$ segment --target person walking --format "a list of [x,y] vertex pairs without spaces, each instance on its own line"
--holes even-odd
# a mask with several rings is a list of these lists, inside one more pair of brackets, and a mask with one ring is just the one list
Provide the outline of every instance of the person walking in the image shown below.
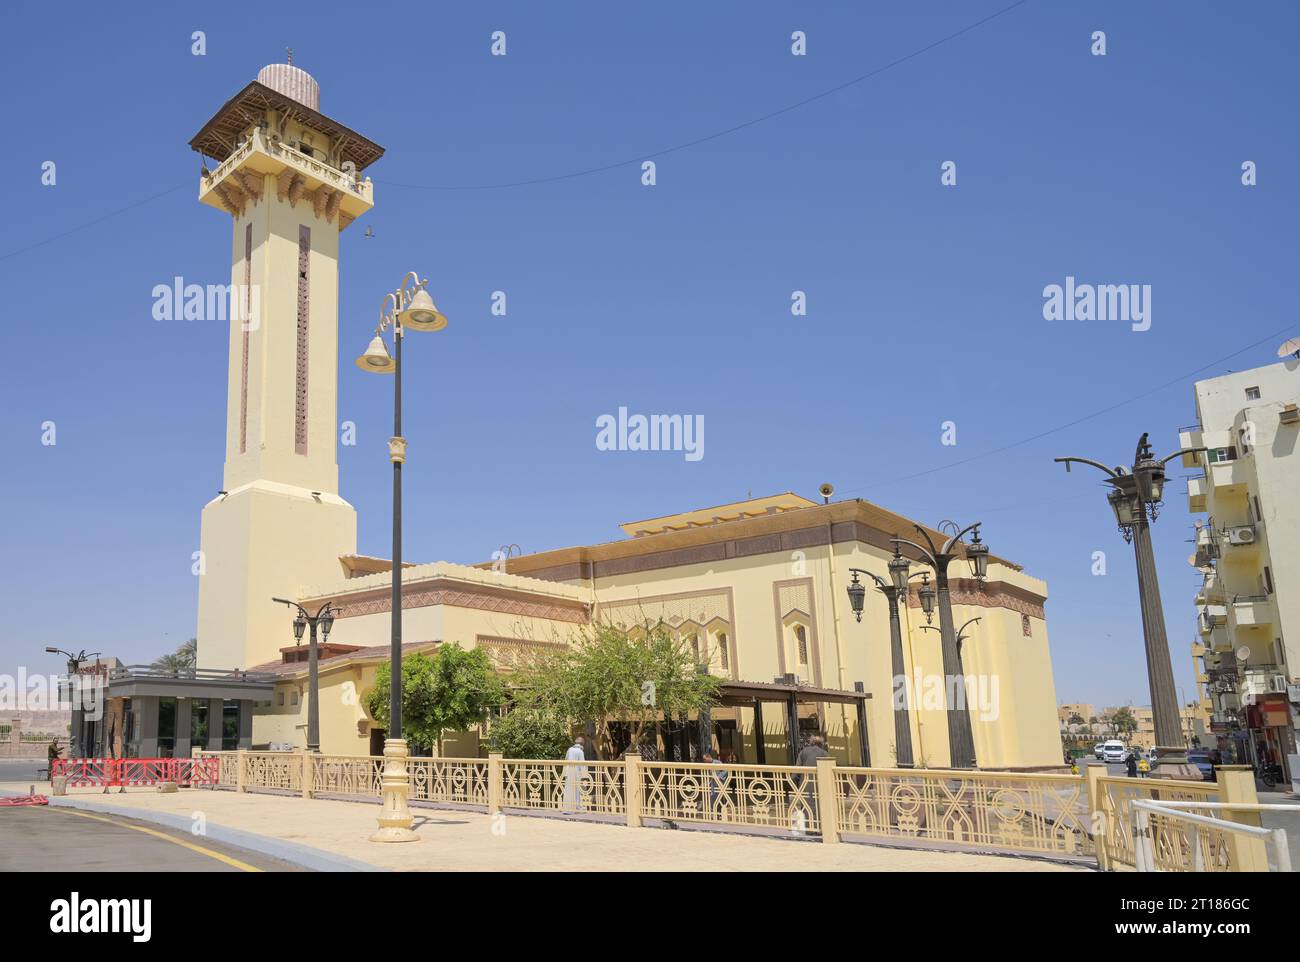
[[1137,776],[1138,767],[1135,750],[1130,750],[1125,761],[1127,777],[1133,778]]
[[[795,776],[801,794],[792,805],[790,815],[793,832],[802,835],[808,832],[807,825],[817,820],[818,812],[815,785],[815,777],[800,775]],[[814,734],[797,756],[795,764],[799,767],[816,767],[817,759],[830,755],[825,746],[825,739],[819,734]]]
[[[563,810],[576,813],[580,811],[580,784],[586,773],[586,766],[566,764],[564,768],[563,795]],[[582,735],[578,735],[566,753],[565,761],[570,763],[586,761],[586,738]]]

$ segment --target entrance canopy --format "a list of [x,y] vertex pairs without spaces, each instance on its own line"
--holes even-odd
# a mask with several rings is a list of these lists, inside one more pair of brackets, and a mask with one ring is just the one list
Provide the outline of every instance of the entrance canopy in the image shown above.
[[871,695],[865,691],[863,682],[856,682],[853,691],[821,688],[799,684],[793,675],[788,674],[769,683],[741,681],[723,681],[719,687],[719,704],[726,706],[744,706],[753,708],[755,719],[755,743],[758,764],[766,764],[766,747],[763,734],[762,707],[763,702],[778,702],[783,704],[786,717],[790,764],[793,764],[801,748],[799,737],[798,705],[802,703],[825,704],[853,704],[856,710],[860,755],[864,766],[870,766],[868,734],[865,706]]

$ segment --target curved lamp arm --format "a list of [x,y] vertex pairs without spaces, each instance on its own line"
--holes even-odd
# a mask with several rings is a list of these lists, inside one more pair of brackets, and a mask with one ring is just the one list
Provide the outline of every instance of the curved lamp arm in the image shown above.
[[1191,448],[1185,448],[1175,452],[1160,460],[1160,464],[1163,465],[1174,459],[1187,454],[1202,453],[1206,452],[1208,449],[1204,447],[1195,447]]
[[397,293],[390,293],[385,295],[381,303],[379,323],[376,329],[376,335],[380,335],[390,324],[395,326],[397,313],[400,309],[400,303]]
[[950,538],[944,545],[943,552],[945,554],[949,553],[954,545],[960,541],[963,535],[980,526],[981,522],[977,522],[966,527]]
[[923,529],[918,526],[930,544],[930,549],[915,542],[900,538],[894,538],[890,539],[891,543],[898,545],[906,545],[912,547],[922,554],[931,566],[936,566],[935,553],[933,543],[925,533]]
[[1075,457],[1059,457],[1054,459],[1055,462],[1066,464],[1067,473],[1070,469],[1070,463],[1074,462],[1086,464],[1094,467],[1104,472],[1111,478],[1117,478],[1121,476],[1119,472],[1099,462],[1090,459]]
[[870,578],[875,582],[878,589],[884,591],[888,588],[893,588],[892,584],[887,582],[879,576],[867,570],[852,567],[848,569],[849,573],[857,575],[864,575]]

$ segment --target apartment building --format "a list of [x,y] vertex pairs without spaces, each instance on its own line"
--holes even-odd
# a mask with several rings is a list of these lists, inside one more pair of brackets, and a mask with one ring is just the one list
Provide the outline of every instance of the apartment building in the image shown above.
[[1263,753],[1289,768],[1296,749],[1297,702],[1300,693],[1300,501],[1300,356],[1283,362],[1196,382],[1194,390],[1199,423],[1179,430],[1182,447],[1205,447],[1205,452],[1183,456],[1183,466],[1194,471],[1188,482],[1189,511],[1204,517],[1196,521],[1194,563],[1204,575],[1196,596],[1197,626],[1202,641],[1205,683],[1212,704],[1211,727],[1220,747],[1235,761],[1254,764]]

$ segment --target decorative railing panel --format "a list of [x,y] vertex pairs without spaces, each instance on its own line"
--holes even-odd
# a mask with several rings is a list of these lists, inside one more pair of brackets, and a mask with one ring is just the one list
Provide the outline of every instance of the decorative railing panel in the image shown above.
[[383,758],[364,756],[318,755],[312,759],[312,789],[315,794],[375,797],[381,794],[380,781],[383,765]]
[[815,769],[802,767],[693,763],[653,763],[642,764],[642,808],[644,816],[678,821],[706,822],[775,828],[795,832],[820,832]]
[[626,815],[625,776],[626,766],[621,762],[595,761],[546,761],[505,759],[501,761],[502,807],[609,815]]
[[246,787],[267,790],[301,792],[303,768],[302,755],[297,753],[277,753],[245,752],[244,757]]
[[865,836],[915,840],[971,847],[995,848],[1060,855],[1089,855],[1093,853],[1086,783],[1081,777],[1067,775],[1007,774],[937,770],[835,769],[840,832]]
[[[1101,794],[1101,830],[1106,856],[1112,864],[1135,866],[1133,799],[1147,799],[1169,801],[1220,801],[1218,784],[1164,779],[1141,779],[1107,776],[1099,779]],[[1209,871],[1230,871],[1231,841],[1225,832],[1152,813],[1151,820],[1152,844],[1156,867],[1168,871],[1190,871],[1196,866],[1198,858],[1203,869]]]
[[[410,789],[408,797],[412,800],[474,804],[484,806],[488,805],[488,760],[462,759],[441,759],[417,757],[406,759]],[[379,772],[382,773],[383,759],[379,757]]]

